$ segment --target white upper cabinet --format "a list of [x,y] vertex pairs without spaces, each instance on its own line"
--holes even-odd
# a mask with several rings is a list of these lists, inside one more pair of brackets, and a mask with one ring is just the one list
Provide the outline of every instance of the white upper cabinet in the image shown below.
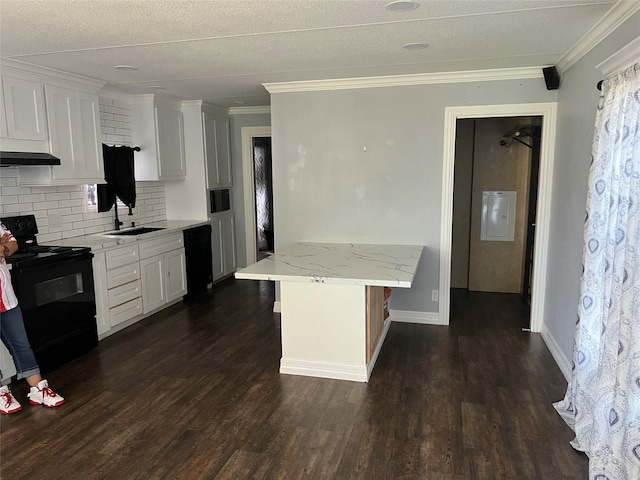
[[0,121],[4,126],[0,131],[0,149],[4,151],[33,152],[47,152],[61,159],[61,165],[19,167],[19,185],[72,185],[104,182],[98,98],[97,93],[105,82],[48,69],[44,67],[27,66],[4,59],[2,63],[2,87]]
[[49,152],[60,159],[60,166],[47,167],[21,167],[19,181],[21,185],[72,185],[94,183],[104,183],[104,171],[101,138],[98,95],[52,85],[44,85],[50,148]]
[[36,77],[3,74],[2,79],[2,88],[0,104],[0,121],[2,125],[0,132],[1,149],[5,151],[22,151],[49,152],[49,148],[43,85]]
[[184,180],[186,173],[186,167],[184,149],[184,133],[182,113],[180,104],[172,104],[153,95],[140,95],[132,98],[132,142],[142,149],[136,156],[135,173],[136,180],[143,181],[170,180]]
[[160,163],[160,177],[184,177],[186,173],[184,154],[184,142],[183,121],[181,111],[166,109],[157,107],[155,110],[156,117],[158,144],[158,155]]
[[78,92],[76,95],[76,99],[79,111],[80,125],[81,132],[79,145],[82,150],[83,161],[83,172],[84,178],[91,179],[100,179],[100,182],[104,181],[104,168],[101,133],[100,122],[99,101],[97,95]]
[[100,140],[100,126],[98,96],[63,88],[45,85],[45,93],[51,148],[51,154],[61,159],[61,165],[52,168],[53,184],[76,183],[79,179],[86,183],[97,183],[104,182],[104,171],[102,151]]
[[229,145],[229,119],[225,117],[217,116],[205,112],[203,115],[203,120],[205,136],[205,149],[208,177],[208,186],[210,189],[232,186],[230,148]]

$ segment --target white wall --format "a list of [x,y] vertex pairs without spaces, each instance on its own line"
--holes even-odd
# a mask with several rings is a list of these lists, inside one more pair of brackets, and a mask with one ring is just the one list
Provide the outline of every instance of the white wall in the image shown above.
[[439,289],[439,256],[444,120],[444,111],[446,106],[556,102],[558,92],[546,90],[543,78],[536,79],[392,87],[331,91],[284,93],[271,94],[276,249],[301,241],[419,244],[426,246],[412,289],[395,289],[391,301],[392,309],[421,312],[438,312],[438,303],[431,301],[431,290]]
[[547,331],[558,350],[553,354],[565,357],[555,359],[566,366],[563,370],[566,376],[571,365],[575,326],[579,296],[579,284],[582,265],[582,250],[588,176],[597,104],[600,92],[596,88],[596,83],[603,78],[596,65],[638,36],[640,31],[640,12],[634,15],[562,75],[559,92],[553,194],[551,207],[550,238],[546,284],[546,303],[544,313],[544,321]]

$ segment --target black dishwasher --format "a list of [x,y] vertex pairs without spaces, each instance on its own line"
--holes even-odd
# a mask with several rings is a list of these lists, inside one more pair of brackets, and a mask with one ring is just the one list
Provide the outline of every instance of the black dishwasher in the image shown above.
[[187,294],[184,298],[187,300],[196,294],[206,292],[208,285],[212,284],[212,259],[211,236],[212,229],[211,225],[204,225],[184,230],[184,239],[186,263],[187,287]]

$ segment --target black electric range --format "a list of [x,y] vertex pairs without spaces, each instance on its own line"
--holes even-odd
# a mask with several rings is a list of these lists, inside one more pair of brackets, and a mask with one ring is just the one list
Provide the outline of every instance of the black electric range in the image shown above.
[[20,250],[5,259],[10,267],[12,285],[21,308],[28,338],[42,372],[46,373],[85,354],[98,345],[95,298],[92,264],[93,255],[89,247],[51,246],[38,245],[36,237],[38,230],[34,214],[12,217],[5,217],[0,220],[16,239]]
[[90,248],[86,247],[60,246],[54,246],[38,245],[37,239],[38,229],[35,217],[34,215],[25,215],[21,216],[0,218],[1,223],[13,234],[19,245],[18,251],[11,256],[5,258],[7,264],[15,265],[19,264],[20,267],[28,267],[41,265],[62,260],[66,258],[81,256],[90,253]]

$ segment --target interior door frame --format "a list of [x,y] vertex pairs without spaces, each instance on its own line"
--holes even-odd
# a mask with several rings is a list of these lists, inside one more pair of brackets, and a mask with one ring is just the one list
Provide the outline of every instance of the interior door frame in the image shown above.
[[540,332],[543,326],[543,317],[545,301],[545,285],[550,221],[557,106],[556,102],[539,103],[446,107],[445,114],[443,152],[442,206],[441,217],[440,264],[439,289],[440,293],[439,316],[441,323],[449,326],[450,312],[453,200],[456,124],[458,119],[475,118],[533,116],[542,116],[542,139],[540,147],[540,164],[536,221],[534,261],[534,272],[531,305],[530,326],[531,332]]
[[271,137],[271,126],[258,126],[254,127],[241,127],[242,156],[243,168],[244,202],[245,234],[246,254],[246,267],[257,261],[256,225],[255,198],[254,160],[253,155],[253,139],[257,137]]

